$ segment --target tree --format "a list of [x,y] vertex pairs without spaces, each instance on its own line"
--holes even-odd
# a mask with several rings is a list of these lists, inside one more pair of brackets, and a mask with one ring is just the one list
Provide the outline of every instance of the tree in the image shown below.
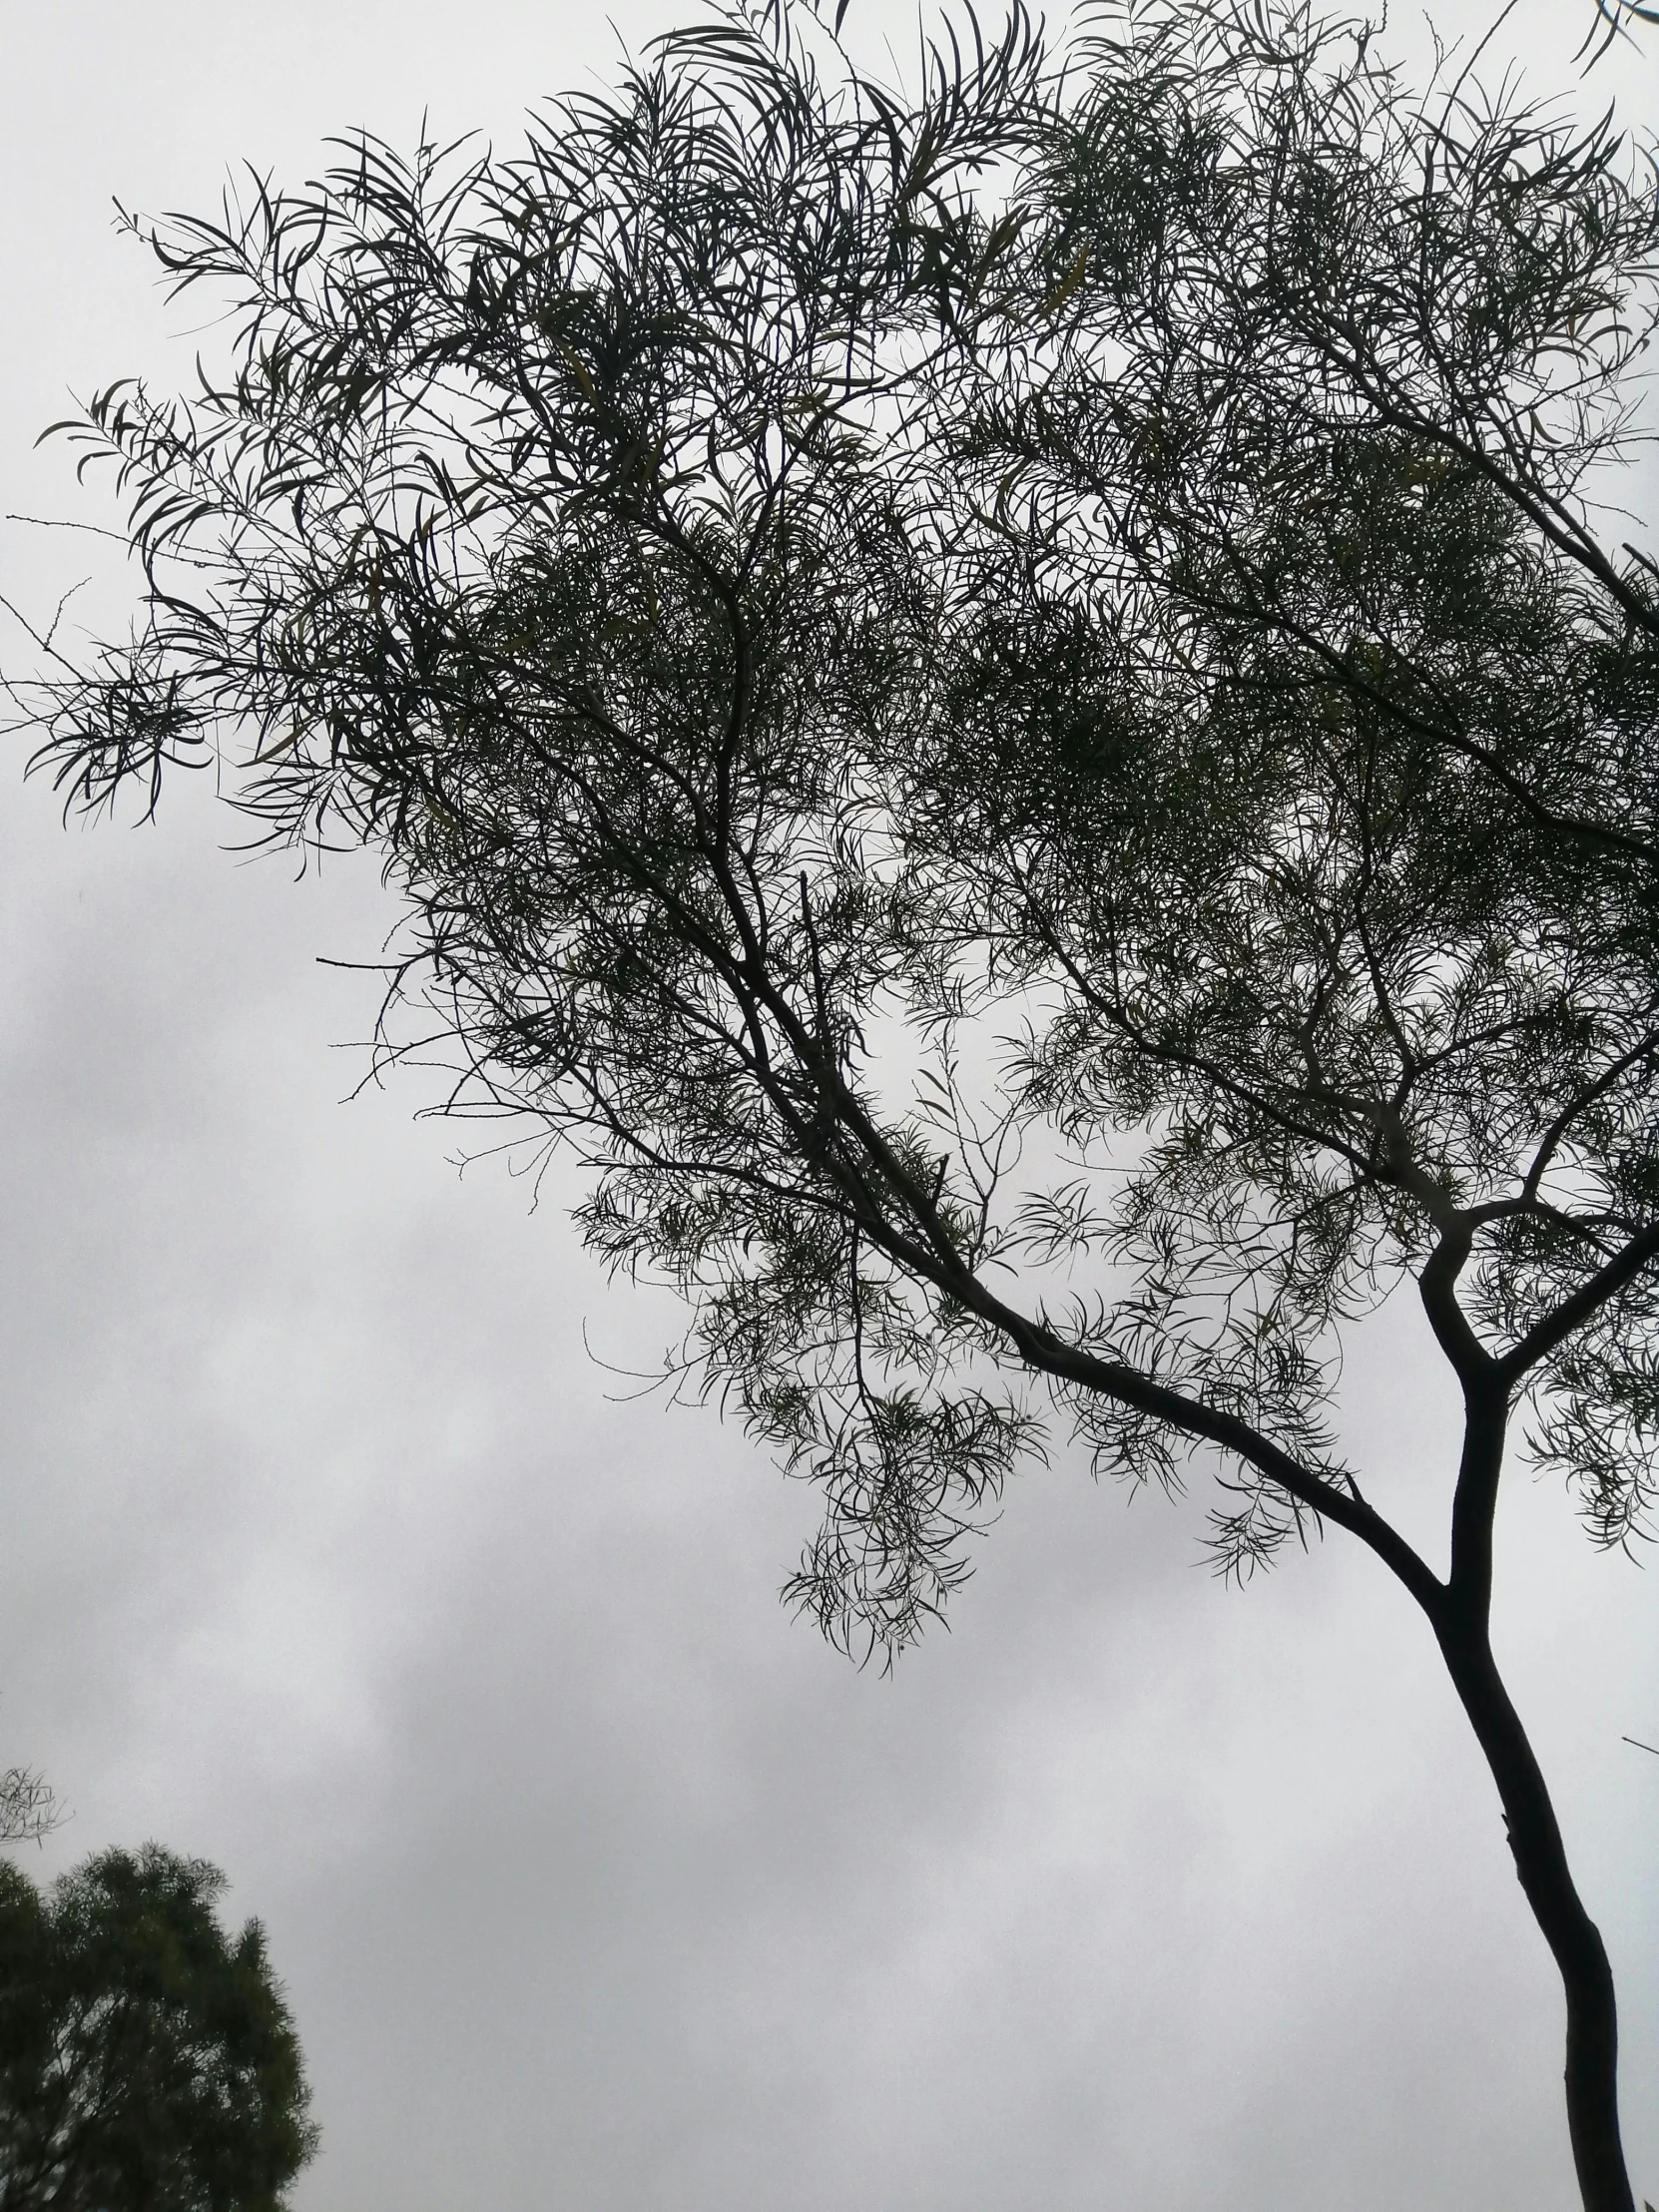
[[[1332,1526],[1369,1548],[1420,1606],[1493,1776],[1521,1884],[1563,1977],[1568,2128],[1585,2206],[1627,2212],[1612,1974],[1488,1637],[1494,1511],[1511,1446],[1565,1476],[1599,1544],[1628,1548],[1653,1504],[1659,1415],[1658,571],[1601,508],[1633,450],[1633,370],[1655,319],[1659,211],[1639,153],[1452,66],[1413,90],[1364,27],[1236,0],[1112,10],[1057,54],[1017,12],[995,44],[948,30],[908,95],[860,77],[822,23],[778,1],[669,38],[617,91],[555,108],[513,162],[355,140],[320,185],[144,229],[173,284],[230,301],[233,359],[187,403],[116,385],[68,430],[115,467],[150,589],[134,640],[77,665],[53,642],[24,707],[73,806],[210,761],[273,843],[373,845],[409,916],[378,1032],[383,1058],[452,1053],[445,1111],[506,1114],[529,1147],[573,1146],[592,1170],[580,1227],[613,1267],[675,1282],[694,1311],[675,1379],[716,1396],[826,1494],[826,1520],[789,1593],[848,1649],[896,1651],[947,1601],[986,1503],[1059,1421],[1109,1473],[1179,1490],[1195,1451],[1217,1462],[1216,1561],[1240,1577]],[[1443,1574],[1410,1547],[1337,1445],[1336,1360],[1367,1315],[1409,1282],[1462,1395]]]
[[214,1904],[226,1881],[213,1867],[147,1845],[140,1853],[101,1852],[42,1894],[13,1866],[0,1864],[0,2207],[5,2212],[280,2212],[287,2185],[315,2150],[299,2047],[257,1921],[232,1939],[219,1925]]
[[0,1772],[0,1844],[28,1841],[39,1842],[61,1825],[65,1816],[59,1807],[52,1788],[38,1771],[18,1766]]
[[52,1834],[70,1817],[41,1773],[25,1765],[0,1770],[0,1845],[22,1842],[42,1843],[47,1835]]

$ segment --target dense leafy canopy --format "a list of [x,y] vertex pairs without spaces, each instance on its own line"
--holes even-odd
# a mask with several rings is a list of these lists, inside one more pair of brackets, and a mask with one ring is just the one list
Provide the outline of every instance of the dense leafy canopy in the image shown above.
[[960,1573],[959,1533],[1044,1423],[1029,1378],[1043,1372],[1103,1463],[1173,1481],[1195,1433],[1221,1444],[1245,1493],[1218,1521],[1223,1562],[1239,1567],[1356,1495],[1327,1419],[1338,1327],[1424,1266],[1468,1291],[1435,1321],[1454,1361],[1472,1324],[1533,1398],[1532,1447],[1571,1474],[1601,1540],[1624,1541],[1651,1497],[1655,1371],[1655,589],[1646,558],[1603,544],[1593,500],[1628,441],[1629,371],[1650,330],[1659,217],[1622,142],[1452,81],[1414,93],[1348,27],[1231,6],[1134,9],[1053,63],[1018,17],[997,49],[938,53],[910,103],[818,65],[812,24],[769,13],[674,39],[616,95],[557,106],[512,163],[355,143],[322,185],[150,234],[173,280],[231,300],[235,370],[183,404],[117,386],[75,434],[117,460],[153,585],[148,626],[99,671],[58,685],[48,756],[84,800],[218,746],[272,836],[377,842],[414,915],[402,985],[438,1008],[462,1056],[454,1107],[509,1107],[596,1163],[586,1233],[618,1265],[667,1272],[697,1304],[686,1366],[828,1488],[830,1519],[798,1587],[836,1634],[902,1641]]
[[0,1862],[0,2206],[7,2212],[46,2212],[59,2207],[98,2207],[100,2212],[280,2212],[286,2187],[315,2147],[297,2043],[256,1922],[228,1938],[213,1910],[224,1878],[202,1862],[184,1860],[153,1845],[136,1854],[112,1851],[97,1855],[42,1895],[15,1866]]

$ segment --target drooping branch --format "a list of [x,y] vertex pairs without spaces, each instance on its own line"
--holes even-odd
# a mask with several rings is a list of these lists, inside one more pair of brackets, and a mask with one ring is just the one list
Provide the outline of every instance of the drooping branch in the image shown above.
[[1541,1320],[1497,1364],[1497,1371],[1507,1388],[1512,1387],[1582,1327],[1659,1257],[1659,1223],[1637,1234],[1599,1270]]

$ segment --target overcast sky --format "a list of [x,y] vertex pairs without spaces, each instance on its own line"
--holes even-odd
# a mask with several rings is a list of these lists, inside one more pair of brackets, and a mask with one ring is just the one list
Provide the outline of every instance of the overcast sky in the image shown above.
[[[349,1103],[372,986],[316,957],[371,957],[391,917],[369,867],[340,864],[311,880],[234,855],[205,791],[177,792],[157,828],[61,830],[50,793],[20,786],[14,755],[0,789],[0,1759],[44,1766],[77,1817],[33,1867],[152,1836],[226,1868],[234,1912],[263,1918],[306,2046],[324,2147],[295,2198],[310,2212],[1556,2212],[1570,2202],[1554,1971],[1512,1879],[1494,1798],[1420,1620],[1340,1535],[1240,1594],[1212,1582],[1199,1555],[1202,1506],[1129,1503],[1064,1460],[1017,1483],[953,1621],[886,1681],[852,1671],[777,1604],[814,1504],[712,1416],[620,1401],[583,1340],[617,1366],[648,1364],[677,1331],[673,1307],[603,1284],[547,1193],[540,1211],[497,1165],[455,1173],[456,1132],[416,1119],[418,1081]],[[408,145],[421,123],[512,139],[523,103],[609,66],[615,39],[596,8],[364,0],[62,0],[9,12],[0,85],[0,505],[108,520],[30,440],[66,397],[135,367],[188,379],[192,341],[109,224],[111,195],[145,210],[207,206],[235,161],[303,177],[326,133],[361,124]],[[1501,1516],[1498,1643],[1622,1983],[1627,2129],[1639,2192],[1659,2195],[1659,1763],[1619,1738],[1659,1739],[1659,1623],[1653,1573],[1589,1553],[1556,1489],[1519,1475]],[[1431,1541],[1449,1461],[1445,1393],[1406,1309],[1376,1328],[1350,1370],[1348,1431],[1372,1485]],[[74,543],[6,524],[3,590],[39,608]],[[1604,81],[1651,114],[1659,36]],[[682,11],[636,3],[615,18],[636,41]]]

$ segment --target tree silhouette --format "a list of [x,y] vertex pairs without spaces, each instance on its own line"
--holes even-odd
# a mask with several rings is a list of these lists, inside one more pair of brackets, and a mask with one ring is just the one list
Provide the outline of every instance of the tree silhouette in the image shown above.
[[67,1818],[59,1806],[53,1790],[37,1770],[16,1765],[0,1772],[0,1844],[42,1841]]
[[[177,286],[231,302],[233,363],[186,402],[116,385],[70,427],[87,461],[112,458],[150,590],[134,640],[83,666],[50,654],[26,707],[71,804],[99,808],[131,782],[153,806],[171,765],[217,760],[238,805],[274,843],[373,845],[409,914],[379,1033],[385,1057],[451,1050],[447,1111],[506,1114],[529,1146],[571,1145],[592,1169],[580,1227],[613,1267],[671,1280],[694,1309],[680,1372],[824,1489],[827,1519],[790,1592],[856,1652],[901,1647],[948,1598],[987,1500],[1059,1422],[1110,1473],[1180,1489],[1195,1450],[1218,1465],[1217,1563],[1241,1576],[1331,1524],[1368,1547],[1419,1604],[1492,1771],[1518,1873],[1567,1992],[1566,2105],[1584,2205],[1631,2212],[1617,2119],[1614,1983],[1488,1638],[1493,1524],[1506,1452],[1561,1470],[1601,1545],[1628,1546],[1652,1505],[1659,1420],[1659,573],[1605,506],[1633,449],[1634,366],[1653,326],[1659,218],[1649,172],[1606,122],[1583,130],[1450,64],[1424,89],[1390,70],[1371,29],[1239,0],[1106,12],[1054,54],[1017,12],[998,41],[949,27],[908,94],[860,77],[818,20],[778,4],[671,37],[610,96],[566,100],[511,162],[353,140],[320,185],[138,231]],[[1336,1441],[1337,1355],[1391,1289],[1411,1283],[1461,1394],[1443,1574],[1411,1548]]]
[[0,2212],[281,2212],[286,2186],[315,2149],[297,2043],[256,1922],[231,1940],[219,1925],[213,1905],[225,1879],[209,1866],[150,1846],[138,1853],[99,1853],[42,1895],[15,1866],[0,1863]]

